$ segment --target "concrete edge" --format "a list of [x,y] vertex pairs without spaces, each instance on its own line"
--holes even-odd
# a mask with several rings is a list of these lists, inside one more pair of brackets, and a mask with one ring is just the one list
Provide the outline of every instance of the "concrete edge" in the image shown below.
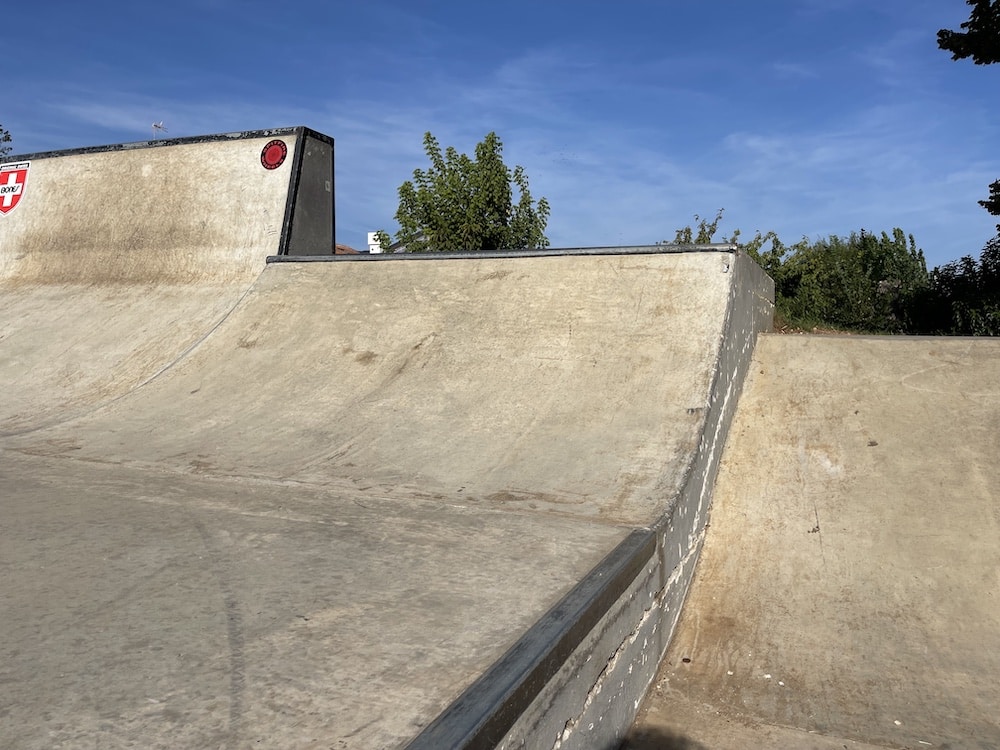
[[966,341],[971,342],[994,341],[1000,341],[1000,337],[992,336],[919,334],[920,335],[892,334],[864,334],[847,332],[827,333],[802,332],[798,333],[782,333],[772,332],[767,335],[784,336],[791,338],[814,339],[822,340],[826,339],[843,340],[909,342],[916,341]]
[[509,258],[574,256],[623,255],[644,255],[682,253],[701,253],[710,252],[731,253],[736,251],[736,245],[727,244],[695,245],[681,245],[666,244],[662,245],[597,247],[573,248],[552,248],[528,250],[494,251],[473,251],[457,253],[412,253],[337,255],[275,255],[266,257],[266,264],[331,262],[336,263],[365,262],[417,261],[426,261],[458,259]]
[[499,660],[407,746],[408,750],[439,748],[509,748],[551,744],[552,748],[594,750],[617,748],[623,739],[667,649],[689,587],[703,541],[715,475],[758,334],[769,329],[773,318],[773,282],[746,254],[732,251],[729,260],[720,257],[721,271],[732,274],[721,348],[712,379],[701,439],[680,492],[652,529],[634,531]]
[[289,182],[286,194],[286,200],[283,214],[282,225],[277,251],[279,255],[287,255],[291,242],[292,230],[305,149],[305,135],[296,132],[295,144],[289,172]]
[[169,138],[86,147],[20,154],[10,154],[0,158],[0,164],[19,161],[44,159],[65,156],[130,150],[222,141],[230,141],[242,139],[253,139],[294,135],[307,136],[332,144],[333,138],[304,126],[294,126],[259,130],[242,131],[175,138]]
[[536,699],[546,685],[625,591],[656,550],[656,537],[649,529],[632,532],[579,583],[519,639],[513,646],[407,746],[411,750],[438,750],[442,748],[463,748],[481,750],[495,747],[521,715]]

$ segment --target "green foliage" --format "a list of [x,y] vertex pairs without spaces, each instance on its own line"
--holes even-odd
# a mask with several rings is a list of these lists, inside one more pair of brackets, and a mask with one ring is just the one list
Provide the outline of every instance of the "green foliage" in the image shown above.
[[960,32],[944,29],[939,30],[937,35],[939,48],[952,53],[952,59],[957,60],[972,57],[974,63],[982,65],[1000,62],[1000,0],[967,0],[967,4],[972,7],[969,20],[959,25],[964,31]]
[[807,247],[808,243],[805,239],[791,246],[785,246],[774,231],[762,233],[758,230],[752,239],[747,242],[737,242],[742,233],[737,229],[732,237],[740,249],[746,252],[774,279],[778,278],[782,271],[782,264],[787,257]]
[[[952,52],[952,59],[957,60],[972,57],[974,63],[984,65],[1000,63],[1000,0],[965,0],[972,8],[969,20],[959,25],[965,32],[956,32],[944,29],[938,31],[938,44],[941,49]],[[990,194],[988,200],[977,202],[992,215],[1000,217],[1000,179],[990,185]],[[1000,223],[996,226],[1000,233]]]
[[878,333],[905,333],[911,328],[911,303],[929,284],[924,254],[916,247],[914,239],[897,227],[892,234],[853,233],[845,238],[834,235],[809,243],[801,242],[776,270],[776,307],[790,321],[808,321],[843,330]]
[[[991,215],[1000,216],[1000,179],[989,185],[990,193],[988,199],[984,201],[978,201],[979,205],[986,209]],[[998,232],[1000,232],[1000,224],[997,225]]]
[[389,234],[383,230],[377,230],[375,233],[375,238],[378,242],[382,251],[385,252],[389,251],[391,247],[391,238]]
[[922,317],[919,321],[919,333],[987,336],[1000,336],[1000,233],[985,245],[978,260],[968,256],[934,269],[931,275],[931,287],[923,297],[921,307]]
[[12,138],[9,132],[0,125],[0,157],[4,156],[10,153],[13,148],[8,144],[12,142]]
[[[862,231],[843,238],[835,235],[812,242],[805,238],[787,247],[773,231],[757,233],[747,241],[740,241],[741,233],[738,229],[725,242],[735,244],[759,263],[775,282],[776,314],[796,327],[821,327],[872,333],[908,333],[914,325],[914,303],[928,292],[929,278],[923,253],[912,238],[896,227],[893,232],[876,235]],[[721,208],[712,221],[695,216],[696,228],[686,227],[675,231],[676,242],[682,244],[708,244],[712,242],[723,214]]]
[[[712,244],[725,210],[720,208],[712,221],[695,214],[694,218],[697,223],[697,234],[691,225],[675,231],[675,238],[672,244],[684,245],[697,244]],[[722,242],[736,242],[735,237],[731,240],[723,238]],[[667,244],[665,240],[662,244]]]
[[[720,243],[737,245],[739,250],[746,252],[774,279],[780,273],[782,261],[787,254],[799,247],[787,248],[772,230],[762,234],[759,230],[749,241],[741,242],[742,231],[737,228],[730,237],[722,237]],[[671,244],[686,245],[693,244],[697,245],[712,244],[725,211],[720,207],[712,221],[695,214],[696,229],[689,225],[675,231],[675,238]],[[666,240],[657,244],[668,244]]]
[[[1000,336],[1000,233],[986,244],[978,260],[969,255],[928,272],[923,252],[917,247],[914,238],[897,227],[890,233],[852,232],[847,238],[834,235],[813,241],[805,239],[786,247],[774,232],[757,232],[747,241],[741,241],[739,229],[724,241],[753,257],[775,282],[776,317],[796,328],[820,328],[867,333]],[[696,224],[675,231],[676,244],[711,244],[723,215],[721,208],[711,221],[695,215]],[[992,184],[990,202],[979,201],[993,214],[1000,215],[1000,182]]]
[[[502,161],[502,142],[492,131],[475,148],[475,160],[449,146],[443,153],[436,139],[428,131],[424,137],[424,149],[430,161],[430,169],[414,171],[412,181],[406,181],[399,187],[399,206],[395,217],[400,227],[395,239],[410,252],[428,251],[447,252],[545,248],[549,243],[544,233],[550,210],[545,197],[534,203],[523,168],[517,165],[512,172]],[[514,186],[520,194],[514,204]]]
[[[775,281],[776,315],[793,326],[808,329],[816,327],[865,333],[1000,336],[1000,234],[988,242],[978,260],[969,255],[928,272],[923,252],[917,248],[913,237],[897,228],[890,234],[853,233],[846,238],[834,235],[811,242],[804,240],[786,248],[773,236],[771,248],[762,252],[753,242],[741,246],[758,261]],[[768,236],[758,234],[756,240]]]

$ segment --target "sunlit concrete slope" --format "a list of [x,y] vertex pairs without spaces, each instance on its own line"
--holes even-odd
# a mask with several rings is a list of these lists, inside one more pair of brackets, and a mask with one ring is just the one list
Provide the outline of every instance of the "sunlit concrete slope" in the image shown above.
[[[264,267],[266,258],[313,237],[327,254],[332,240],[332,141],[303,127],[11,157],[13,164],[26,165],[17,204],[0,216],[0,378],[5,392],[0,411],[0,435],[20,433],[91,410],[118,397],[156,376],[205,336],[232,310]],[[264,167],[262,153],[269,147],[287,156]],[[315,204],[325,196],[326,214]],[[325,248],[319,240],[325,229]]]
[[[663,499],[677,492],[689,455],[697,446],[727,311],[729,253],[679,253],[654,255],[271,265],[222,325],[186,357],[146,387],[77,420],[9,443],[31,453],[71,452],[76,458],[205,474],[342,485],[365,493],[396,493],[480,505],[584,516],[615,523],[650,524],[662,511]],[[169,304],[147,317],[170,315]]]
[[[671,631],[700,546],[716,464],[758,329],[769,322],[771,283],[748,257],[726,248],[697,252],[646,252],[269,264],[243,292],[231,310],[159,373],[82,412],[60,394],[63,380],[31,378],[31,357],[6,365],[19,390],[0,393],[3,414],[24,413],[35,428],[0,437],[0,559],[4,567],[0,683],[7,689],[0,744],[29,748],[93,743],[105,747],[398,747],[518,746],[611,747],[629,724]],[[173,310],[151,303],[122,309],[129,330],[142,330]],[[23,293],[43,316],[59,310],[50,297],[68,284]],[[74,357],[57,353],[44,332],[53,371]]]
[[673,642],[629,748],[839,748],[846,747],[939,748],[1000,748],[1000,467],[1000,340],[773,336],[761,337],[721,468],[703,554]]

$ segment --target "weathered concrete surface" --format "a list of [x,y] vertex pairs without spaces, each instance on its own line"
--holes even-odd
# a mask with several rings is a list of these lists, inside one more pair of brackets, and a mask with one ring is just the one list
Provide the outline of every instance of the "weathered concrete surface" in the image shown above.
[[[175,279],[118,284],[113,293],[115,315],[99,317],[110,290],[97,284],[33,283],[12,296],[20,322],[0,342],[4,376],[19,387],[0,393],[6,428],[0,439],[0,682],[4,687],[0,743],[14,748],[149,746],[387,747],[404,743],[429,722],[630,532],[661,520],[698,452],[718,365],[732,287],[732,252],[273,265],[224,284],[229,294],[180,336],[162,333],[177,316]],[[75,318],[91,315],[116,326],[113,333]]]
[[[303,139],[298,128],[163,141],[4,158],[31,163],[18,206],[3,216],[0,225],[0,278],[10,284],[57,283],[111,286],[128,283],[203,283],[212,278],[229,279],[259,270],[262,256],[283,252],[282,242],[292,230],[286,219],[289,195],[294,192],[296,153]],[[261,165],[261,149],[275,138],[284,141],[289,154],[280,166],[268,170]],[[332,193],[314,185],[332,206]],[[328,236],[332,231],[332,219],[325,222]],[[332,156],[328,154],[328,171],[332,169]]]
[[[20,203],[0,220],[0,380],[5,391],[0,404],[0,435],[16,434],[86,413],[127,393],[163,372],[213,330],[243,297],[263,268],[263,259],[291,244],[324,236],[326,254],[332,242],[332,145],[306,129],[281,130],[54,153],[10,158],[31,163]],[[277,169],[265,169],[260,162],[262,148],[276,138],[287,142],[289,157]],[[309,192],[308,210],[289,211],[289,197]]]
[[172,365],[215,328],[241,299],[261,269],[257,268],[231,283],[155,284],[101,288],[73,284],[17,285],[0,281],[0,382],[4,383],[0,407],[0,435],[9,436],[27,432],[89,412],[124,395],[152,379]]
[[1000,533],[1000,470],[995,459],[1000,436],[1000,340],[772,336],[761,338],[721,468],[705,548],[672,645],[628,746],[634,750],[660,748],[830,747],[1000,747]]
[[270,265],[239,306],[198,346],[142,388],[79,419],[38,432],[12,436],[6,445],[33,454],[70,454],[75,458],[219,475],[346,486],[363,494],[403,493],[497,508],[520,508],[633,524],[649,523],[679,486],[686,463],[663,458],[686,455],[698,445],[704,402],[714,370],[730,277],[721,269],[729,254],[683,254],[645,256]]
[[[724,267],[732,279],[718,354],[695,449],[690,452],[684,476],[676,491],[644,533],[650,552],[633,556],[643,567],[607,610],[530,706],[525,708],[502,742],[497,744],[497,749],[553,745],[561,750],[586,750],[618,747],[632,722],[640,702],[652,682],[677,621],[702,546],[717,468],[759,331],[771,329],[773,314],[773,283],[749,257],[737,254],[724,259]],[[421,750],[454,744],[439,741],[420,745]]]
[[241,747],[392,747],[416,733],[572,584],[581,578],[624,533],[618,527],[404,498],[361,497],[309,486],[202,477],[81,461],[46,459],[7,452],[0,454],[0,568],[3,572],[0,653],[0,744],[8,748]]

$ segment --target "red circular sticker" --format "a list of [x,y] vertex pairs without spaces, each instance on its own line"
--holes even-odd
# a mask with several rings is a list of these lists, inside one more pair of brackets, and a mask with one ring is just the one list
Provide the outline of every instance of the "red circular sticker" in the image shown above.
[[264,168],[270,170],[278,168],[284,161],[287,155],[287,145],[281,140],[273,140],[265,145],[261,153],[261,163]]

